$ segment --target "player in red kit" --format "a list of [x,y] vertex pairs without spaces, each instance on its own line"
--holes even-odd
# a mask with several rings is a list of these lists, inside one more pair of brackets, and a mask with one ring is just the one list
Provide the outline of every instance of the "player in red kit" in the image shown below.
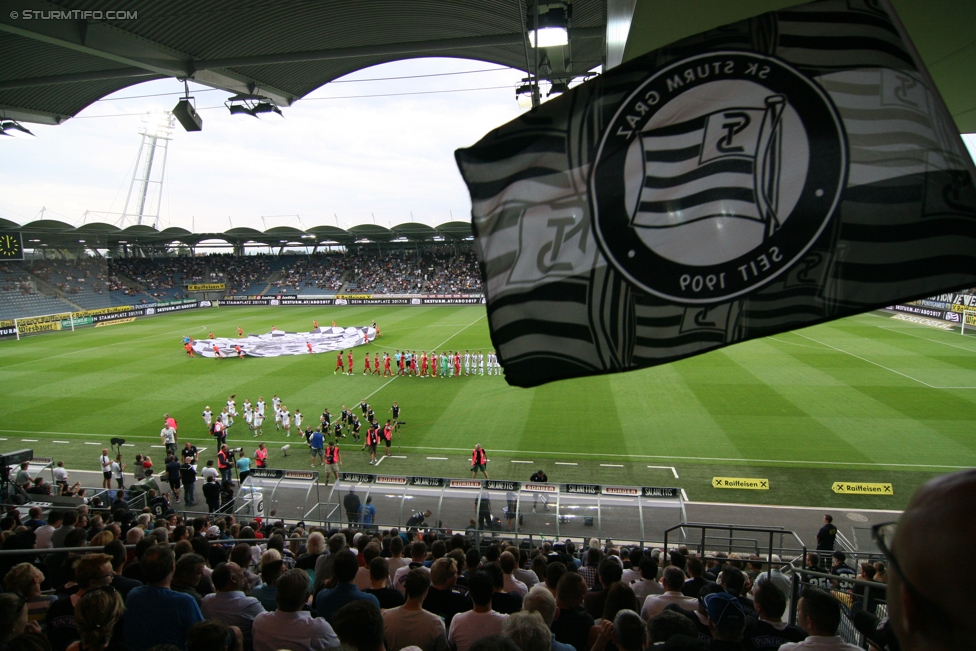
[[306,346],[308,351],[310,354],[313,353],[312,344],[311,346],[310,342],[306,342]]
[[417,357],[415,352],[411,354],[410,361],[410,366],[409,371],[410,375],[415,376],[417,375]]
[[314,320],[313,318],[313,329],[316,329],[316,331],[319,327],[317,320]]
[[399,371],[398,370],[399,375],[404,375],[404,371],[406,360],[405,361],[406,353],[404,352],[400,354],[400,359],[398,363]]
[[243,337],[243,332],[242,328],[238,326],[237,329],[239,339]]
[[383,377],[385,377],[392,374],[390,366],[391,362],[390,356],[385,351],[383,359],[384,363],[384,368]]
[[438,363],[438,357],[436,351],[432,351],[430,358],[431,368],[431,377],[437,377]]
[[215,355],[214,356],[215,359],[218,359],[223,356],[220,352],[219,348],[215,343],[212,347]]
[[241,359],[244,359],[244,356],[242,348],[238,345],[235,345],[234,347],[238,357]]
[[373,374],[380,374],[380,358],[378,353],[374,353],[374,369]]
[[342,357],[343,351],[339,351],[337,355],[336,366],[334,370],[334,376],[337,371],[344,370],[343,363],[343,359]]
[[363,344],[369,344],[368,333],[368,331],[364,330],[363,334],[364,338],[364,340]]
[[428,367],[428,360],[427,356],[426,351],[422,351],[421,360],[421,366],[420,377],[427,377]]
[[461,361],[460,356],[457,350],[454,355],[454,373],[455,377],[461,376],[460,375]]
[[354,359],[353,357],[353,353],[351,350],[347,353],[348,371],[348,375],[352,376],[353,370]]
[[210,339],[214,339],[215,337],[213,332],[211,330],[208,335],[209,340]]
[[365,356],[365,359],[363,375],[367,375],[370,371],[370,358],[368,352]]

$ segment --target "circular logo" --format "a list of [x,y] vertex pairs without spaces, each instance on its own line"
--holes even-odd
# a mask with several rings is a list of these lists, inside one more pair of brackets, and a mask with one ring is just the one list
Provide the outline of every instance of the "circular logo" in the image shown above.
[[815,242],[834,214],[846,178],[847,158],[843,126],[832,103],[820,87],[781,60],[745,52],[714,52],[679,61],[645,79],[623,103],[603,135],[589,184],[597,240],[608,261],[638,287],[654,295],[683,304],[710,304],[728,300],[763,286],[791,266]]

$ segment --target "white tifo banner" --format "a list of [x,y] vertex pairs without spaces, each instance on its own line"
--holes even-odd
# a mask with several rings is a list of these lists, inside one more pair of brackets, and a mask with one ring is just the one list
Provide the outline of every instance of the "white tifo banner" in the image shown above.
[[321,327],[311,332],[287,332],[274,329],[269,333],[258,335],[249,334],[241,338],[221,338],[194,340],[192,346],[195,353],[203,357],[214,358],[217,354],[213,348],[217,346],[221,357],[234,357],[238,355],[237,345],[244,355],[258,357],[271,357],[340,351],[358,346],[374,340],[376,336],[375,327],[363,327]]

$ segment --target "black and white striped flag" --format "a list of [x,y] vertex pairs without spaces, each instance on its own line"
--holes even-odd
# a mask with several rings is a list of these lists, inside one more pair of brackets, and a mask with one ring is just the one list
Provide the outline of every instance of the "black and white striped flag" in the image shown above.
[[628,370],[666,362],[726,345],[949,290],[976,286],[976,199],[973,164],[944,105],[892,11],[884,0],[824,0],[769,13],[691,37],[624,64],[499,128],[455,157],[471,193],[476,245],[483,268],[491,336],[510,384],[529,387],[557,379]]

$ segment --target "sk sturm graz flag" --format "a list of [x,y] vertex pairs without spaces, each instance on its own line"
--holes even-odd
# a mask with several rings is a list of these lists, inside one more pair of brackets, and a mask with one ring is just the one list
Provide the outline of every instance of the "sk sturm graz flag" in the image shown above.
[[528,387],[558,379],[651,366],[742,341],[956,288],[976,286],[976,202],[971,161],[945,107],[893,14],[876,0],[826,0],[773,12],[685,39],[620,66],[496,130],[455,156],[472,198],[477,251],[482,263],[491,335],[510,384]]

